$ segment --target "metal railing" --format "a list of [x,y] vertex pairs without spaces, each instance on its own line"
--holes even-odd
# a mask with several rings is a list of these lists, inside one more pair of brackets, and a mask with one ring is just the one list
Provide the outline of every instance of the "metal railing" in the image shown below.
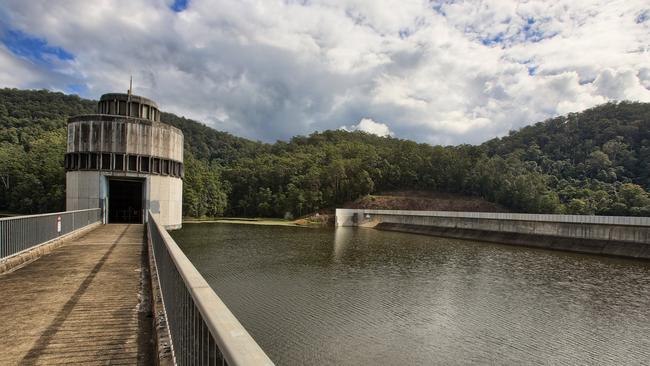
[[0,260],[13,256],[56,238],[97,222],[101,221],[101,208],[90,209],[62,212],[33,215],[0,218]]
[[176,365],[229,365],[233,366],[256,365],[273,365],[273,363],[207,283],[163,227],[156,222],[150,211],[147,225],[157,274],[171,342],[172,353]]

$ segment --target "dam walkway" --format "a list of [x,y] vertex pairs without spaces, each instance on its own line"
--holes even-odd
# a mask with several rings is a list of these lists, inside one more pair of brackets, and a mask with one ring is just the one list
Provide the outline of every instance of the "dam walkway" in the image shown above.
[[151,320],[148,316],[147,274],[145,270],[147,265],[145,224],[112,224],[99,226],[33,262],[0,276],[0,365],[50,365],[68,363],[81,364],[142,365],[151,364]]

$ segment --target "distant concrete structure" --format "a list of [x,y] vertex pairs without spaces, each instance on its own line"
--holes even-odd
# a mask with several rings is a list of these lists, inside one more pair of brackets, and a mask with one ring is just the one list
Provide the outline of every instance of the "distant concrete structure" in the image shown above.
[[160,112],[156,103],[144,97],[132,95],[130,90],[125,94],[103,94],[99,101],[97,114],[70,117],[67,126],[67,152],[65,156],[66,182],[66,210],[99,208],[103,210],[105,223],[143,223],[147,221],[147,209],[151,211],[161,225],[169,229],[180,228],[182,219],[182,179],[184,175],[183,156],[183,133],[178,129],[160,122]]
[[650,259],[650,217],[644,217],[567,215],[467,212],[390,210],[350,209],[336,209],[336,226],[342,227],[347,226],[373,227],[379,229],[444,237],[448,237],[543,248],[548,249],[646,259]]

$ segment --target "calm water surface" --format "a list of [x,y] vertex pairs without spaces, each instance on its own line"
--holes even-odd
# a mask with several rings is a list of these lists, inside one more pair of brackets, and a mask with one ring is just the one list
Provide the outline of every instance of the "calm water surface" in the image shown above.
[[226,304],[277,365],[420,365],[483,364],[650,365],[650,263],[646,262],[566,253],[356,228],[321,229],[227,224],[184,224],[183,229],[171,233],[187,255]]

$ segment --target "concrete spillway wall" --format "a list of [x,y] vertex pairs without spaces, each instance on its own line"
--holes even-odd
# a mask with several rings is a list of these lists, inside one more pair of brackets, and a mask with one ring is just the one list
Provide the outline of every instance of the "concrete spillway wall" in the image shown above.
[[650,259],[650,218],[636,217],[519,214],[428,211],[383,210],[344,209],[336,209],[336,226],[363,226],[374,227],[378,229],[484,241],[586,253]]

